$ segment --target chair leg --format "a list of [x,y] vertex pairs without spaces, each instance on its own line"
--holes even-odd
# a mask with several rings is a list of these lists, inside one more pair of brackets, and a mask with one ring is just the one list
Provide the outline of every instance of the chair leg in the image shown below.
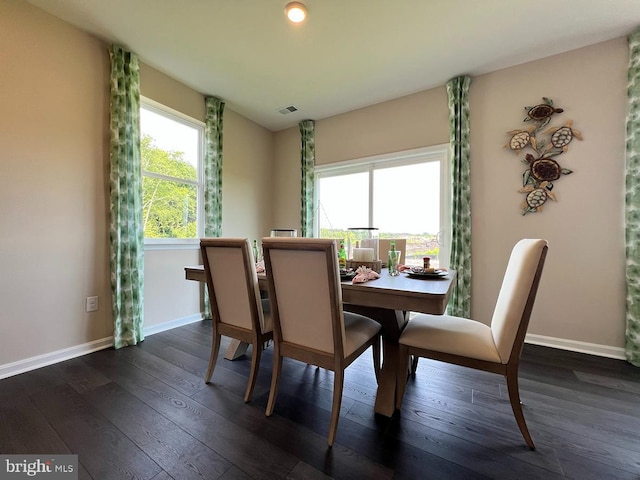
[[508,368],[505,376],[507,383],[509,397],[512,409],[518,426],[525,441],[531,450],[535,450],[535,445],[528,430],[528,428],[525,420],[519,395],[518,378],[518,370],[513,368]]
[[262,350],[262,343],[258,341],[253,343],[253,349],[251,361],[251,365],[249,378],[247,386],[245,393],[244,402],[249,402],[253,392],[256,382],[258,374],[259,369]]
[[373,343],[373,347],[372,349],[373,353],[374,371],[377,383],[379,384],[379,379],[381,364],[381,337],[377,336]]
[[271,416],[274,410],[277,393],[282,367],[283,358],[280,355],[277,343],[274,350],[273,363],[272,378],[269,397],[266,409],[266,416]]
[[209,383],[216,365],[217,357],[219,352],[221,336],[214,331],[212,337],[212,344],[209,364],[206,376],[205,377],[205,383]]
[[396,390],[396,409],[400,410],[406,388],[409,364],[409,347],[405,345],[399,344],[398,359],[397,381]]
[[341,403],[343,391],[344,379],[344,369],[337,369],[334,373],[333,402],[328,440],[328,446],[331,448],[334,442],[337,430],[340,413]]
[[415,376],[417,369],[418,364],[419,356],[415,355],[413,355],[410,369],[410,374],[413,376]]

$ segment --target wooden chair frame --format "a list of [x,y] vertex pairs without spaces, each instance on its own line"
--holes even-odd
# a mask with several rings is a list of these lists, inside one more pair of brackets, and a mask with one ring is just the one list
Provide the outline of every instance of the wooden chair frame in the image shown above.
[[524,416],[519,393],[518,378],[519,363],[529,322],[547,253],[548,246],[544,245],[533,280],[508,360],[506,364],[475,359],[463,356],[412,347],[400,344],[399,357],[398,385],[396,400],[396,408],[400,409],[405,392],[411,356],[415,358],[422,357],[484,371],[503,375],[506,380],[510,402],[516,422],[525,441],[531,449],[535,451],[535,445],[529,432]]
[[[337,430],[344,383],[344,370],[368,348],[373,345],[374,367],[377,379],[380,362],[380,344],[381,338],[379,333],[363,344],[347,357],[344,356],[344,350],[342,330],[342,320],[343,312],[341,300],[341,287],[337,264],[337,248],[334,239],[286,238],[264,238],[262,243],[264,254],[273,321],[274,339],[273,373],[270,393],[266,411],[267,416],[273,415],[283,363],[283,357],[288,357],[309,364],[318,366],[334,372],[333,400],[328,441],[329,447],[333,445]],[[275,286],[273,266],[271,260],[271,251],[279,249],[313,251],[320,251],[325,254],[331,309],[334,353],[329,353],[304,346],[283,341],[278,307],[279,301],[279,293]]]
[[[251,344],[253,348],[249,378],[244,397],[245,402],[249,401],[254,390],[260,363],[262,351],[266,342],[273,339],[273,331],[263,332],[258,309],[263,309],[259,297],[255,292],[259,292],[255,276],[255,264],[248,239],[244,238],[202,238],[200,244],[211,308],[213,326],[212,345],[208,370],[205,377],[205,382],[209,383],[213,374],[220,348],[221,335],[227,336]],[[241,250],[246,292],[248,299],[256,298],[256,301],[250,301],[249,306],[251,313],[252,328],[248,329],[223,322],[219,311],[215,285],[218,279],[214,279],[210,270],[208,248],[232,248]],[[224,277],[218,281],[225,282]]]

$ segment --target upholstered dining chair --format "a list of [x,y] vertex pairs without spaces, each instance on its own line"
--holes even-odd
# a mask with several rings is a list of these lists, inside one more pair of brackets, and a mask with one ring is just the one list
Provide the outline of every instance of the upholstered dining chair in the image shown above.
[[274,338],[268,300],[261,300],[255,263],[248,238],[202,238],[200,244],[211,308],[213,325],[212,347],[208,369],[205,379],[206,384],[210,381],[214,371],[220,347],[221,336],[224,335],[251,344],[253,348],[250,373],[244,397],[245,403],[250,400],[256,381],[262,352],[265,343]]
[[469,319],[445,315],[441,316],[418,314],[411,318],[400,337],[398,383],[396,407],[400,409],[407,382],[407,368],[410,356],[423,357],[503,375],[506,379],[511,406],[518,426],[528,446],[533,450],[535,446],[527,427],[521,404],[518,385],[518,367],[528,326],[548,248],[547,241],[540,239],[522,239],[514,247],[510,256],[490,325]]
[[400,265],[405,263],[406,249],[406,244],[407,240],[404,238],[388,238],[386,239],[379,239],[379,258],[382,262],[385,267],[388,261],[388,251],[390,250],[390,246],[392,239],[395,243],[395,248],[401,252],[401,255],[399,261]]
[[274,349],[272,383],[266,411],[267,416],[273,415],[284,356],[326,369],[334,372],[333,401],[327,445],[332,446],[336,436],[343,390],[345,369],[367,349],[372,346],[376,378],[380,363],[380,324],[368,317],[343,311],[341,287],[337,257],[336,242],[332,239],[292,238],[264,238],[262,242],[274,328]]

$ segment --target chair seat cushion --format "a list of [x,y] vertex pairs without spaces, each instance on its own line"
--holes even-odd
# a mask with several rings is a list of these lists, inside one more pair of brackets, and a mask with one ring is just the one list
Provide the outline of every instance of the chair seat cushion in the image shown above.
[[370,318],[357,314],[348,312],[344,312],[345,337],[344,354],[347,357],[377,334],[381,328],[380,324]]
[[406,327],[400,336],[399,343],[407,346],[468,357],[492,362],[501,363],[500,357],[494,342],[492,332],[490,327],[478,321],[457,317],[444,315],[440,316],[422,314],[418,314],[410,319]]

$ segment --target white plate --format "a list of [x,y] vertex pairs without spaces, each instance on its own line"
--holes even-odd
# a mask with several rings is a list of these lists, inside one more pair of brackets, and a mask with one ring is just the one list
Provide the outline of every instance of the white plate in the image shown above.
[[448,273],[447,271],[437,270],[436,271],[432,273],[422,272],[414,272],[410,270],[405,270],[404,274],[405,273],[407,274],[411,277],[418,278],[441,278],[446,277]]

